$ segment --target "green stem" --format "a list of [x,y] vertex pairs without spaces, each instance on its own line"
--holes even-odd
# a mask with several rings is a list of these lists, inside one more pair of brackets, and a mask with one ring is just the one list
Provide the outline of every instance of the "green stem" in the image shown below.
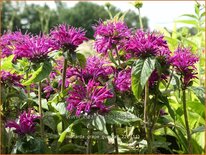
[[142,30],[143,28],[142,20],[140,12],[140,8],[138,8],[139,17],[140,27]]
[[38,85],[38,93],[39,107],[40,121],[40,129],[41,137],[43,138],[44,137],[44,133],[43,118],[42,104],[41,95],[41,82],[39,82]]
[[118,148],[117,134],[116,131],[116,125],[114,123],[113,127],[114,139],[114,143],[116,154],[118,154],[119,153]]
[[68,59],[64,58],[64,64],[63,68],[62,79],[61,92],[63,93],[65,86],[66,74],[67,64],[67,60]]
[[92,152],[92,135],[93,131],[90,127],[89,132],[87,144],[86,154],[91,154]]
[[117,55],[118,63],[121,68],[121,66],[120,58],[117,47],[115,47],[115,51]]
[[186,94],[185,89],[182,89],[183,95],[183,106],[184,116],[186,129],[187,133],[187,137],[188,145],[189,154],[192,154],[192,150],[191,139],[190,128],[189,127],[188,118],[186,106]]
[[[28,99],[30,99],[30,85],[26,86],[27,91]],[[26,78],[28,81],[29,78],[29,74],[27,70],[26,72]],[[32,107],[31,106],[29,100],[28,103],[28,108]]]
[[147,114],[148,110],[148,106],[149,94],[149,85],[148,80],[145,85],[145,93],[144,108],[144,125],[146,136],[147,143],[148,147],[148,153],[151,153],[152,151],[150,140],[151,140],[150,138],[151,134],[150,136],[149,126],[148,113]]
[[165,91],[167,91],[171,82],[173,76],[174,70],[172,68],[172,72],[170,76],[169,81],[166,87]]

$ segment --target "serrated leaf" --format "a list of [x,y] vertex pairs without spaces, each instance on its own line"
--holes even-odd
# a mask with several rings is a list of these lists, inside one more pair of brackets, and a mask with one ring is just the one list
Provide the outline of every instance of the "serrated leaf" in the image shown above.
[[155,68],[156,59],[151,58],[147,58],[144,62],[143,67],[142,69],[140,78],[141,82],[140,82],[142,86],[143,87],[144,87],[150,76],[154,70]]
[[27,86],[28,85],[32,84],[33,83],[39,82],[46,78],[50,73],[52,70],[52,66],[50,62],[49,61],[45,61],[37,70],[32,73],[32,77],[30,79],[23,83],[23,85]]
[[142,92],[145,85],[153,71],[154,71],[155,67],[156,60],[155,58],[151,58],[149,57],[145,59],[138,59],[135,63],[132,69],[132,90],[136,98],[140,98],[140,96]]
[[96,115],[96,117],[95,115],[92,121],[92,125],[95,127],[99,130],[106,134],[108,134],[106,127],[106,122],[104,116],[100,115]]
[[112,110],[114,111],[110,111],[106,116],[105,114],[105,119],[107,123],[112,124],[128,124],[132,122],[140,121],[142,120],[135,115],[129,112],[122,111],[118,110]]
[[52,129],[54,133],[56,130],[56,123],[54,118],[53,117],[53,116],[46,114],[48,115],[45,115],[43,119],[43,123],[51,129]]
[[192,91],[197,97],[204,106],[205,102],[205,91],[204,87],[198,87],[193,86],[189,87],[190,91],[191,89]]

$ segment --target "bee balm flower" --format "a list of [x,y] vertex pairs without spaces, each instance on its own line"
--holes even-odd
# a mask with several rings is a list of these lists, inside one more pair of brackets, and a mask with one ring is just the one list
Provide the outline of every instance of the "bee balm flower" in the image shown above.
[[191,53],[190,49],[186,48],[184,48],[178,47],[178,48],[175,52],[175,54],[171,59],[172,64],[175,68],[177,73],[180,75],[181,75],[181,79],[183,86],[184,89],[189,86],[192,79],[197,78],[196,75],[197,74],[195,65],[194,65],[198,60],[198,58],[194,55]]
[[71,26],[65,24],[61,24],[53,29],[50,33],[51,36],[54,41],[56,41],[56,42],[60,48],[62,48],[64,52],[68,50],[71,52],[74,52],[79,45],[83,43],[83,41],[89,40],[85,37],[85,31],[83,29],[79,28],[78,29]]
[[76,115],[78,116],[82,113],[89,113],[93,110],[97,110],[101,112],[103,112],[108,111],[109,107],[105,106],[104,103],[106,99],[114,97],[113,96],[113,94],[105,87],[107,86],[102,87],[97,83],[92,80],[90,80],[86,86],[76,85],[74,86],[72,91],[69,92],[69,99],[68,97],[67,102],[68,104],[67,109],[72,112],[75,110],[76,111]]
[[40,116],[37,116],[33,114],[31,114],[31,110],[29,110],[27,114],[25,111],[20,115],[19,122],[13,121],[9,121],[6,125],[6,127],[13,128],[14,128],[14,132],[22,136],[23,135],[27,134],[31,134],[35,132],[35,124],[36,126],[35,120]]
[[109,21],[106,23],[100,22],[99,25],[98,25],[94,27],[95,31],[95,32],[94,36],[96,40],[95,41],[95,49],[100,53],[107,54],[108,50],[111,50],[115,47],[113,46],[117,46],[118,49],[122,49],[124,45],[125,40],[129,38],[130,36],[130,31],[126,24],[123,22],[119,21],[115,22],[113,21]]

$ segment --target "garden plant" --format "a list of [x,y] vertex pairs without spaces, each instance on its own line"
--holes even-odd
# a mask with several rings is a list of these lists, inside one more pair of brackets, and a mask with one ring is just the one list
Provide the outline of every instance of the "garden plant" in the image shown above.
[[[172,154],[203,154],[205,149],[205,116],[204,75],[205,17],[204,6],[197,3],[194,8],[195,13],[182,15],[174,24],[174,30],[170,32],[162,28],[153,31],[145,30],[142,23],[140,14],[142,3],[138,2],[135,6],[139,12],[140,29],[129,28],[124,21],[124,13],[113,15],[109,12],[111,20],[99,20],[95,25],[91,25],[94,32],[94,40],[89,40],[86,36],[86,32],[82,27],[77,28],[63,23],[52,28],[46,33],[41,32],[37,35],[33,35],[29,32],[11,31],[4,32],[0,38],[1,58],[1,120],[2,153],[30,154],[34,153],[45,154],[84,153],[90,154],[118,153],[151,154],[163,153]],[[178,32],[176,28],[177,23],[189,24],[194,28],[195,34],[191,35],[186,26]],[[87,52],[84,44],[92,45],[93,49]]]

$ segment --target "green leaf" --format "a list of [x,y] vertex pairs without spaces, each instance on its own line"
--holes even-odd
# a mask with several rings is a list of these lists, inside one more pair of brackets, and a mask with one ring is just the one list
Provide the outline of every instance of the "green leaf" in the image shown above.
[[205,91],[204,87],[198,87],[193,86],[189,87],[190,91],[191,89],[192,91],[197,97],[204,106],[205,102]]
[[57,104],[53,103],[51,104],[53,108],[54,106],[54,109],[58,111],[61,115],[65,115],[66,113],[67,112],[65,103],[61,102]]
[[205,126],[203,125],[198,127],[194,129],[193,129],[191,134],[193,134],[199,132],[204,132],[205,130]]
[[114,111],[110,111],[106,116],[105,114],[105,119],[107,123],[112,124],[128,124],[132,122],[140,121],[142,120],[135,115],[129,112],[122,111],[118,110],[112,110]]
[[106,134],[108,134],[106,127],[106,122],[104,116],[100,115],[96,115],[96,117],[95,115],[92,121],[92,125],[95,127],[99,130]]
[[76,120],[65,129],[60,135],[59,140],[58,138],[58,143],[59,145],[63,142],[66,137],[67,132],[68,133],[71,133],[72,131],[72,127],[80,122],[82,119],[77,119],[79,120]]
[[156,60],[155,58],[151,58],[149,57],[145,59],[138,59],[135,63],[132,69],[132,90],[136,98],[140,98],[140,96],[142,92],[145,85],[153,71],[154,71],[155,67]]
[[62,133],[62,122],[60,122],[57,124],[57,128],[58,134]]
[[199,16],[199,12],[200,12],[199,8],[199,4],[195,4],[195,12],[197,16]]
[[12,61],[14,57],[14,55],[10,55],[9,57],[3,58],[1,64],[2,62],[1,69],[2,70],[4,70],[9,71],[13,69],[12,65]]
[[180,23],[192,25],[196,25],[195,26],[199,24],[194,20],[178,20],[174,22]]
[[63,146],[62,146],[59,151],[61,151],[57,153],[65,154],[69,152],[70,153],[85,153],[86,151],[86,147],[75,144],[67,144]]
[[191,14],[185,14],[181,15],[181,16],[195,18],[193,19],[198,19],[195,15]]
[[76,55],[80,66],[83,68],[85,67],[86,63],[86,59],[84,55],[80,53],[76,53],[78,54]]
[[44,114],[43,123],[51,129],[52,129],[54,133],[56,130],[56,122],[52,115],[48,115],[50,114],[48,112],[45,116]]
[[204,17],[205,16],[205,12],[203,12],[200,16],[200,18]]
[[28,80],[23,83],[24,86],[29,85],[36,82],[39,82],[46,78],[50,73],[52,69],[52,66],[50,62],[49,61],[45,61],[37,70],[32,73],[32,77]]

